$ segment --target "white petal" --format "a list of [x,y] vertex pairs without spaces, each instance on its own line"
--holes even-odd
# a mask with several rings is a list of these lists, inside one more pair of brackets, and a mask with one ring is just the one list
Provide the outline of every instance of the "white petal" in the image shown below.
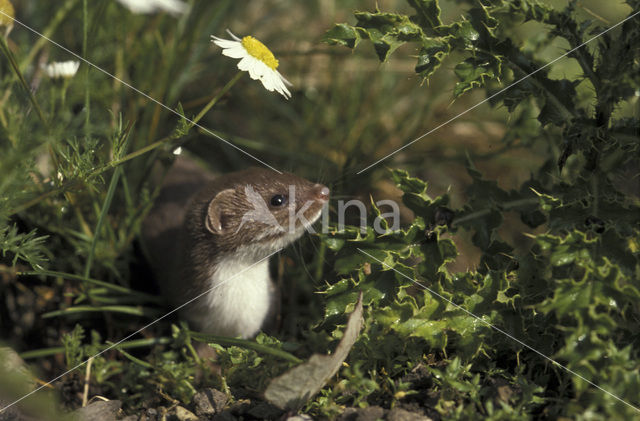
[[81,63],[77,61],[66,61],[64,62],[54,62],[44,66],[44,70],[48,77],[53,78],[70,78],[74,76],[77,72]]
[[226,31],[233,39],[237,41],[241,41],[241,39],[236,36],[228,29]]
[[276,71],[274,71],[273,75],[275,87],[276,91],[286,98],[287,99],[291,98],[291,94],[287,88],[285,84],[286,79],[285,79]]
[[219,38],[212,36],[212,42],[222,48],[233,48],[237,46],[241,46],[241,44],[235,41],[232,41]]
[[262,79],[267,75],[271,73],[272,69],[263,62],[257,59],[255,59],[256,63],[255,64],[255,71],[259,78]]
[[284,82],[287,79],[278,79],[279,87],[278,92],[282,95],[287,99],[291,98],[292,94],[291,93],[287,88]]
[[270,77],[267,73],[267,75],[264,75],[260,80],[263,86],[267,91],[272,92],[273,92],[275,87],[274,86],[272,82],[269,78]]
[[248,57],[244,57],[239,61],[237,65],[238,69],[244,71],[248,71],[250,66],[250,58]]
[[188,5],[182,1],[178,0],[155,0],[154,2],[157,8],[173,14],[181,14],[186,12],[188,8]]
[[152,13],[155,9],[153,3],[145,3],[138,0],[117,0],[126,7],[132,12],[137,14],[140,13]]
[[261,81],[266,90],[273,92],[276,87],[275,81],[273,77],[274,75],[273,71],[272,71],[265,73],[261,79]]
[[285,87],[283,79],[277,71],[270,69],[270,73],[269,71],[262,80],[263,84],[267,90],[271,91],[275,91],[282,95],[287,99],[291,96],[290,92]]
[[270,77],[271,77],[271,82],[273,85],[276,91],[282,94],[283,94],[284,83],[283,82],[277,74],[276,72],[273,72]]
[[255,60],[252,56],[248,56],[243,58],[238,62],[237,68],[243,71],[247,71],[252,79],[258,79],[259,76],[257,74],[255,68],[256,68],[255,64]]
[[261,79],[264,75],[263,70],[260,65],[256,62],[252,62],[249,69],[249,73],[251,78],[255,80],[257,80]]
[[246,57],[248,54],[246,50],[240,45],[238,45],[233,47],[224,49],[222,53],[224,55],[229,57],[238,59]]
[[276,72],[279,77],[284,83],[284,84],[289,86],[293,86],[293,84],[289,81],[281,74],[276,70],[275,72]]
[[238,67],[240,70],[247,71],[252,79],[255,80],[260,79],[264,73],[264,67],[266,67],[262,62],[255,58],[251,56],[246,56],[238,63]]
[[175,15],[178,14],[185,13],[189,5],[180,0],[117,0],[132,12],[137,14],[141,13],[142,14],[152,13],[158,11],[164,11]]

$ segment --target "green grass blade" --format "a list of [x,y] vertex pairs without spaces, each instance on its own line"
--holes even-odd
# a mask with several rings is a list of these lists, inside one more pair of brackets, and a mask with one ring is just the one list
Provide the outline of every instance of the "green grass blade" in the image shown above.
[[88,283],[90,284],[107,288],[115,292],[118,292],[127,295],[132,295],[144,300],[159,304],[163,304],[164,300],[157,296],[138,291],[133,290],[129,288],[103,281],[83,276],[62,272],[46,270],[40,270],[36,271],[18,272],[17,276],[40,276],[40,275],[52,277],[59,277],[64,279],[75,280]]
[[285,351],[256,343],[255,341],[246,340],[235,338],[212,335],[193,331],[189,331],[190,336],[197,341],[209,343],[215,343],[226,346],[237,346],[253,350],[260,353],[272,355],[294,363],[300,363],[303,361],[295,356]]
[[153,365],[133,356],[127,352],[123,350],[120,346],[118,346],[114,349],[123,355],[125,357],[136,364],[148,369],[154,369]]
[[[143,348],[158,345],[166,345],[171,343],[174,339],[167,337],[160,337],[158,338],[149,338],[132,340],[121,343],[118,347],[120,349],[132,349]],[[22,359],[29,359],[40,358],[64,353],[65,348],[61,346],[62,347],[55,347],[32,350],[24,352],[19,354]],[[111,343],[101,344],[99,348],[101,350],[109,347]]]
[[94,234],[90,250],[85,267],[84,274],[85,278],[89,276],[93,260],[98,237],[106,216],[111,205],[120,176],[122,173],[122,167],[117,167],[114,171],[110,183],[94,232]]
[[159,316],[163,313],[156,309],[140,306],[122,306],[114,305],[112,306],[81,306],[69,307],[65,309],[49,312],[42,315],[43,318],[48,318],[86,313],[107,312],[124,314],[151,318]]

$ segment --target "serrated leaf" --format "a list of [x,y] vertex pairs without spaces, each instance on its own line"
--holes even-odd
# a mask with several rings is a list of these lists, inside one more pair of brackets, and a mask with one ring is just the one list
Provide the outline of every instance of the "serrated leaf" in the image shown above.
[[415,41],[420,40],[422,36],[422,32],[421,28],[410,20],[407,16],[392,13],[374,12],[355,12],[354,14],[358,21],[357,25],[362,37],[368,38],[373,44],[378,57],[381,62],[385,62],[392,53],[400,46],[408,41]]
[[545,79],[541,84],[546,90],[545,94],[546,98],[544,105],[541,110],[538,119],[542,125],[553,124],[557,126],[563,126],[568,123],[567,118],[573,111],[575,107],[573,103],[573,99],[576,95],[575,87],[574,83],[565,79],[557,80]]
[[591,301],[592,291],[592,285],[587,283],[578,285],[567,283],[565,283],[555,290],[553,298],[549,299],[540,305],[539,309],[546,313],[553,311],[557,314],[558,317],[562,317],[570,312],[577,311],[588,306]]
[[428,79],[440,66],[449,53],[451,48],[446,38],[438,38],[424,37],[422,40],[417,63],[414,71],[419,74],[422,78],[424,80]]
[[367,253],[374,257],[374,258],[368,256],[368,255],[361,253],[354,249],[351,249],[348,254],[343,257],[338,258],[335,263],[334,268],[338,274],[344,275],[360,268],[363,264],[373,262],[377,259],[384,261],[388,261],[388,259],[392,259],[389,252],[385,250],[375,249],[366,249]]
[[444,320],[428,320],[417,318],[412,318],[403,323],[393,326],[393,330],[405,336],[411,336],[423,338],[433,349],[443,349],[447,344],[447,338],[446,331],[449,327],[449,323]]
[[483,56],[468,58],[464,61],[459,63],[455,66],[454,71],[460,82],[456,83],[453,94],[454,98],[457,98],[466,92],[476,87],[483,87],[488,80],[500,77],[500,63],[494,58],[492,58],[487,55]]
[[361,38],[356,28],[345,23],[337,24],[323,35],[321,41],[333,45],[341,45],[353,49],[360,43]]
[[[362,291],[364,305],[381,304],[394,300],[401,289],[411,285],[410,281],[393,271],[394,276],[390,276],[388,271],[377,271],[365,277],[360,271],[357,281],[352,278],[344,279],[330,286],[326,291],[325,319],[334,316],[342,315],[351,310],[350,306]],[[412,273],[412,269],[388,259],[388,264],[405,273]]]
[[424,260],[419,265],[419,273],[427,279],[434,279],[436,275],[446,263],[452,262],[457,257],[457,250],[454,243],[449,239],[441,240],[439,239],[435,241],[426,241],[421,245],[420,250]]
[[416,13],[415,19],[419,22],[422,27],[427,26],[427,24],[431,27],[437,27],[443,24],[440,19],[440,10],[438,0],[408,0],[409,5],[415,9]]
[[474,44],[479,40],[480,36],[479,32],[476,30],[471,22],[466,20],[462,20],[453,24],[449,28],[449,33],[454,36],[457,40],[463,44],[464,48],[469,49],[473,49]]

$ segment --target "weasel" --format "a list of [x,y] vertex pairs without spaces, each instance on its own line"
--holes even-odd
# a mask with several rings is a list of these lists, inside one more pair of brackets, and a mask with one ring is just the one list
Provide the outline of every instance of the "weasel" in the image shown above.
[[268,257],[297,239],[321,214],[323,206],[329,200],[329,190],[325,185],[314,183],[289,173],[280,174],[270,169],[253,168],[220,176],[215,178],[188,159],[179,156],[167,175],[158,198],[142,225],[142,240],[162,292],[172,306],[179,306],[201,294],[205,294],[182,309],[181,314],[193,328],[210,334],[247,338],[255,336],[274,315],[277,294],[269,273]]

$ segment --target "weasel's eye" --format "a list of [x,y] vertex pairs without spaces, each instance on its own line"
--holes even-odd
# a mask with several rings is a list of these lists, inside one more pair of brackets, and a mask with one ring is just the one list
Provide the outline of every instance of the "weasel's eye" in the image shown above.
[[272,197],[270,201],[270,204],[275,207],[282,206],[286,204],[287,202],[287,197],[284,195],[277,194]]

